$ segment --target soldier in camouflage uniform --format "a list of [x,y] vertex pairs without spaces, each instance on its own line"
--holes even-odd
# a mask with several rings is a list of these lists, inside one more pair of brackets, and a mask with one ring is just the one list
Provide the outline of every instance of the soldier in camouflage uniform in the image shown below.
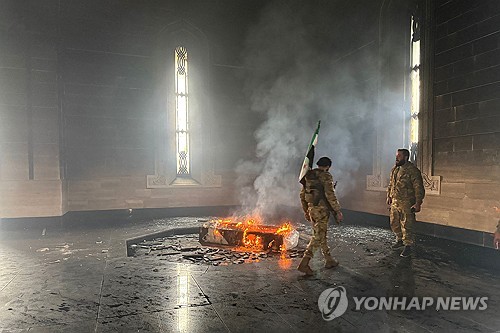
[[422,176],[420,171],[415,165],[408,161],[410,152],[406,149],[398,149],[396,156],[396,162],[391,171],[390,178],[390,182],[387,191],[387,204],[390,205],[390,222],[391,228],[396,236],[396,243],[391,246],[394,249],[404,246],[404,250],[401,254],[402,257],[407,257],[411,255],[411,248],[414,242],[413,235],[413,226],[416,220],[415,213],[420,211],[425,194]]
[[313,236],[297,269],[307,275],[312,275],[313,272],[309,265],[310,260],[317,249],[320,247],[325,259],[325,268],[331,268],[337,266],[338,262],[331,257],[330,250],[327,243],[327,228],[330,215],[330,211],[334,212],[337,223],[341,222],[343,218],[340,205],[336,197],[333,184],[333,177],[328,171],[332,163],[328,157],[322,157],[317,162],[318,168],[308,171],[305,177],[305,185],[302,189],[300,195],[301,202],[305,217],[309,221],[313,223]]

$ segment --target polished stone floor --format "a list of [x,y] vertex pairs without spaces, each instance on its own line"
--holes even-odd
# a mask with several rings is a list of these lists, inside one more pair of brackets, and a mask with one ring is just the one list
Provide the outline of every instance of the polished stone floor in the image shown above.
[[[474,255],[481,255],[482,250],[422,237],[412,259],[400,258],[399,252],[388,248],[393,239],[389,230],[372,227],[350,225],[330,228],[329,240],[333,252],[341,264],[336,269],[323,269],[319,253],[312,261],[315,276],[305,278],[295,270],[300,258],[268,260],[238,265],[210,265],[168,261],[156,256],[126,257],[126,239],[171,228],[198,226],[201,216],[151,220],[118,225],[96,225],[84,227],[46,226],[23,228],[0,228],[0,332],[318,332],[500,332],[500,272],[495,262],[489,267],[474,267]],[[340,286],[346,289],[348,297],[412,297],[488,297],[487,309],[471,311],[401,310],[357,310],[351,298],[346,313],[330,321],[324,321],[318,307],[318,297],[326,289]],[[298,225],[304,240],[311,231],[308,226]],[[469,253],[467,261],[463,261],[463,253]]]

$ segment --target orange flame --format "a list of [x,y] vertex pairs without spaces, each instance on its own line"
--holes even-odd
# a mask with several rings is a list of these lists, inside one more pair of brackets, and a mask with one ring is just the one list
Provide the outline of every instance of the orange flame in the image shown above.
[[[215,222],[216,228],[221,228],[238,229],[243,230],[243,237],[242,242],[243,246],[242,250],[262,251],[264,249],[264,245],[262,237],[253,233],[260,232],[272,233],[285,236],[289,234],[293,229],[290,222],[286,221],[281,226],[272,226],[264,225],[260,216],[247,216],[242,218],[237,217],[237,222],[233,222],[234,219],[228,218],[213,220]],[[285,245],[284,244],[280,246],[281,257],[284,258],[286,253]],[[267,248],[271,248],[274,240],[269,243]]]
[[285,222],[284,224],[279,227],[275,233],[278,234],[283,234],[285,235],[291,232],[293,229],[290,223],[289,222]]

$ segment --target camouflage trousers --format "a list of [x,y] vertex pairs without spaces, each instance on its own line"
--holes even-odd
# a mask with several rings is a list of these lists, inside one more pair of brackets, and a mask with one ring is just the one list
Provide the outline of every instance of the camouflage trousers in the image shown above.
[[322,252],[325,257],[330,255],[330,250],[328,246],[327,239],[327,231],[330,213],[329,209],[325,207],[321,206],[310,206],[308,209],[311,220],[313,224],[313,235],[306,249],[304,256],[313,257],[315,251],[320,247]]
[[395,235],[398,241],[401,240],[403,241],[404,245],[413,245],[414,241],[413,227],[416,220],[415,213],[411,212],[411,204],[404,202],[392,202],[390,209],[390,222],[391,228]]

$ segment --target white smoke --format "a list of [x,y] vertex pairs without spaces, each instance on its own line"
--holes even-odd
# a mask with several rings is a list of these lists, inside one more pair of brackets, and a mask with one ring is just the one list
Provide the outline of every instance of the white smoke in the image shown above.
[[[371,166],[373,135],[373,121],[376,110],[377,77],[376,44],[373,39],[363,43],[358,41],[346,48],[342,33],[333,31],[329,34],[319,33],[320,26],[306,22],[324,22],[328,20],[324,15],[332,15],[319,10],[311,10],[305,2],[294,2],[293,9],[287,2],[275,2],[265,9],[258,24],[251,29],[246,43],[245,68],[253,68],[248,74],[246,89],[252,103],[252,111],[265,114],[265,120],[255,132],[256,146],[255,160],[240,161],[237,168],[239,177],[237,185],[241,188],[241,203],[248,211],[262,215],[273,215],[279,206],[300,207],[298,175],[308,145],[317,123],[321,119],[321,126],[315,160],[322,156],[329,156],[333,161],[331,172],[338,182],[337,195],[340,199],[355,187],[358,169],[369,161]],[[335,46],[337,40],[343,40],[344,49],[338,50]]]

